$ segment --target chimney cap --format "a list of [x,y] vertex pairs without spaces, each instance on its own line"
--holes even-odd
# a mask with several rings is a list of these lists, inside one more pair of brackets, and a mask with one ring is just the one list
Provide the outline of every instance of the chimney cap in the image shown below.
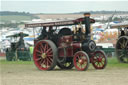
[[90,17],[90,13],[84,13],[85,18],[86,17]]

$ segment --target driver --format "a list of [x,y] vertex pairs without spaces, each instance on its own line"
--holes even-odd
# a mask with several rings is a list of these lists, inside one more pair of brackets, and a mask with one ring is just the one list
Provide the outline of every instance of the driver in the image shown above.
[[42,39],[46,38],[47,36],[47,34],[46,27],[43,27],[43,29],[40,35],[37,39],[41,40]]

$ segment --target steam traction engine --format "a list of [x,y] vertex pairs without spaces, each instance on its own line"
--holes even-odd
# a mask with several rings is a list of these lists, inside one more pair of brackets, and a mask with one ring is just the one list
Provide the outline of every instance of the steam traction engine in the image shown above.
[[128,63],[128,23],[118,23],[120,24],[112,25],[111,24],[111,28],[118,28],[118,37],[116,45],[116,55],[119,61],[123,63]]
[[[8,36],[6,36],[12,38],[10,39],[14,41],[10,43],[12,44],[11,45],[10,48],[7,48],[6,53],[6,59],[7,61],[11,61],[14,60],[14,61],[19,59],[20,60],[26,61],[27,60],[31,60],[31,56],[30,53],[29,48],[25,47],[24,39],[22,39],[26,36],[27,36],[29,35],[22,32],[20,32],[20,33]],[[19,37],[19,41],[18,39]]]
[[[94,41],[92,40],[91,39],[90,24],[95,22],[95,20],[94,19],[90,19],[90,13],[85,13],[84,16],[84,18],[75,19],[75,20],[62,21],[50,22],[44,23],[26,24],[25,26],[30,28],[39,27],[43,27],[43,29],[40,36],[36,38],[34,42],[35,46],[34,49],[33,58],[34,62],[38,69],[43,70],[52,70],[56,65],[62,69],[70,69],[74,67],[74,65],[76,69],[81,71],[86,70],[88,69],[89,65],[91,62],[95,69],[104,69],[107,63],[107,61],[106,56],[104,52],[100,50],[96,50],[96,45]],[[73,29],[65,27],[60,29],[58,27],[61,26],[74,26],[74,28]],[[60,32],[57,32],[58,31]]]

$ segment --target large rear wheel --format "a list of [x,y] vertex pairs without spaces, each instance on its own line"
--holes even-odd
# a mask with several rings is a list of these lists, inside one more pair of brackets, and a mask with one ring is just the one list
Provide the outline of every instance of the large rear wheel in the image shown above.
[[56,66],[57,60],[56,62],[57,58],[56,60],[57,54],[57,49],[55,45],[52,41],[48,40],[44,40],[40,41],[35,45],[33,57],[34,62],[38,69],[43,70],[51,70]]
[[119,61],[123,63],[128,63],[128,37],[127,36],[123,36],[119,38],[116,45],[116,55]]
[[16,59],[16,55],[15,51],[12,51],[11,48],[8,48],[6,51],[6,60],[9,61],[15,61]]

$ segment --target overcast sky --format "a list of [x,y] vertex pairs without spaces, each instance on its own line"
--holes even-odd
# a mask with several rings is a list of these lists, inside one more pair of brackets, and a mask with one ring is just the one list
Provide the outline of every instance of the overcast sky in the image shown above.
[[124,0],[104,0],[100,1],[96,0],[90,0],[86,1],[82,0],[67,0],[67,1],[65,0],[61,1],[57,0],[59,1],[51,0],[41,0],[43,1],[39,0],[14,0],[16,1],[10,0],[0,0],[1,4],[1,11],[17,11],[21,12],[26,11],[24,12],[39,13],[69,13],[83,11],[98,11],[105,10],[112,11],[116,10],[123,11],[128,11],[128,0],[122,1]]
[[128,0],[0,0],[1,1],[128,1]]

